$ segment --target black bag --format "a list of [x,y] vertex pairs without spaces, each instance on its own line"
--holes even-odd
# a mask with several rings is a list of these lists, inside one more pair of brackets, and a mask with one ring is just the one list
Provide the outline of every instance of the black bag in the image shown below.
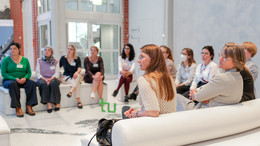
[[97,131],[96,133],[91,139],[88,144],[88,146],[90,145],[90,143],[94,137],[95,136],[96,136],[97,142],[101,145],[112,145],[112,138],[111,140],[112,132],[112,128],[115,122],[116,123],[120,119],[116,119],[108,120],[103,118],[99,120],[98,125]]

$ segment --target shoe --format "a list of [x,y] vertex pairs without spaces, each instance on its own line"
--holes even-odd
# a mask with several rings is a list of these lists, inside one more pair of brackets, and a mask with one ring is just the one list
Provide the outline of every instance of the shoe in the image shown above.
[[90,94],[91,99],[95,99],[95,93],[93,92],[91,92],[91,96]]
[[82,109],[83,107],[81,102],[78,102],[77,105],[79,109]]
[[72,92],[69,92],[67,95],[68,99],[69,98],[72,96]]
[[128,97],[128,99],[131,99],[136,100],[137,96],[135,93],[131,93]]
[[129,101],[127,97],[125,96],[124,102],[127,103],[129,103]]
[[34,116],[35,114],[35,112],[33,110],[31,105],[27,105],[29,106],[26,106],[26,114],[31,115],[29,116]]
[[16,116],[19,117],[24,117],[24,115],[22,111],[21,107],[18,107],[17,105],[16,110]]
[[59,111],[60,109],[60,107],[56,107],[55,106],[54,111]]
[[115,89],[112,95],[112,96],[116,97],[118,93],[117,89],[116,91]]
[[50,113],[52,112],[52,109],[47,109],[47,112]]

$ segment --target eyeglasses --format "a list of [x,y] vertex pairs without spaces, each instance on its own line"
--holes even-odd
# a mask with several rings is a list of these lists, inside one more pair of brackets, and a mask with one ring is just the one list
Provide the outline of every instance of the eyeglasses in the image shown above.
[[123,49],[129,50],[131,48],[126,47]]
[[221,54],[223,53],[220,53],[218,54],[219,58],[221,58],[219,57],[223,58],[224,61],[227,61],[229,58],[225,56],[225,57]]
[[207,52],[201,52],[201,55],[209,55],[209,53]]

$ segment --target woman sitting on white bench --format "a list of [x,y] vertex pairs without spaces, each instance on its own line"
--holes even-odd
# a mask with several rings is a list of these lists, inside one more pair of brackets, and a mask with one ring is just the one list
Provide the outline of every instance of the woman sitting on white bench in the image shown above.
[[139,93],[139,102],[141,106],[141,110],[137,110],[129,107],[124,106],[122,110],[123,118],[129,117],[130,118],[142,117],[144,116],[157,117],[161,114],[170,113],[176,111],[176,98],[175,100],[176,92],[176,88],[173,79],[169,73],[162,52],[158,46],[152,44],[146,45],[141,48],[141,53],[138,62],[140,66],[140,70],[145,71],[145,74],[138,79]]

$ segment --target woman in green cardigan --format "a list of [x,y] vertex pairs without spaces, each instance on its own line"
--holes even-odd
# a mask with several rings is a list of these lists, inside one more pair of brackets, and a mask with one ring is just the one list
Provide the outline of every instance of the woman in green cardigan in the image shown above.
[[11,108],[16,108],[16,113],[17,117],[24,117],[23,113],[21,109],[20,98],[20,88],[25,88],[26,98],[26,113],[34,117],[35,113],[32,108],[32,106],[34,106],[38,104],[37,100],[36,91],[36,85],[34,81],[30,80],[31,75],[31,71],[30,66],[28,59],[20,55],[20,46],[19,44],[14,42],[10,44],[10,47],[11,55],[3,59],[1,65],[1,73],[3,77],[3,84],[4,88],[8,88],[11,99]]

